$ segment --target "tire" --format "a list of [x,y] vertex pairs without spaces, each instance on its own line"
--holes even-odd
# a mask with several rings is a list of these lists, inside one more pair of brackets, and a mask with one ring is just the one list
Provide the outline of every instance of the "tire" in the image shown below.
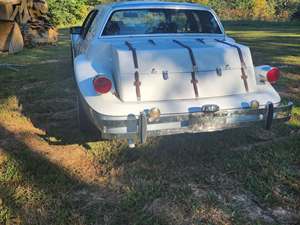
[[81,132],[90,136],[90,135],[94,136],[100,133],[100,132],[91,121],[85,111],[83,105],[82,101],[78,95],[77,100],[77,111],[78,125]]

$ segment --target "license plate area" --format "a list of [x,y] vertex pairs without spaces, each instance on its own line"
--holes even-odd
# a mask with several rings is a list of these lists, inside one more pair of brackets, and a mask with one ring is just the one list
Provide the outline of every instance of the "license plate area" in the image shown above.
[[189,117],[189,128],[193,130],[207,130],[207,131],[211,130],[215,130],[219,128],[224,128],[222,127],[226,126],[226,117],[220,116],[219,114],[215,113],[191,113]]

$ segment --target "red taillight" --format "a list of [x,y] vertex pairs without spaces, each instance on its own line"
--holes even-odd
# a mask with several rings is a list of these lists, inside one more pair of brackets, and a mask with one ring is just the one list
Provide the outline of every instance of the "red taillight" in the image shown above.
[[105,77],[95,77],[93,81],[93,85],[96,92],[100,94],[104,94],[110,91],[112,87],[112,81]]
[[273,68],[267,72],[267,79],[271,84],[275,84],[278,80],[280,77],[280,70],[277,68],[275,67]]

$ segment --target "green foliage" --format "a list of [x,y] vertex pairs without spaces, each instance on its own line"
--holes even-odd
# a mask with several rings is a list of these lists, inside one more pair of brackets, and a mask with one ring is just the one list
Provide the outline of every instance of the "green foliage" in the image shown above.
[[224,0],[191,0],[192,2],[196,2],[202,4],[207,5],[213,8],[222,19],[235,20],[247,19],[264,20],[288,20],[292,14],[296,11],[297,8],[300,4],[300,0],[230,0],[232,1]]
[[49,8],[50,13],[52,17],[52,21],[55,25],[62,24],[74,24],[79,21],[87,14],[89,6],[88,5],[88,0],[48,0]]
[[[288,20],[293,13],[300,7],[300,0],[229,0],[189,0],[189,1],[209,6],[214,9],[221,18],[227,20],[240,20],[244,19],[265,20]],[[73,24],[83,20],[87,13],[90,6],[111,2],[115,0],[48,0],[50,12],[52,16],[52,22],[57,25],[60,24]],[[185,1],[183,0],[168,0],[171,1]]]

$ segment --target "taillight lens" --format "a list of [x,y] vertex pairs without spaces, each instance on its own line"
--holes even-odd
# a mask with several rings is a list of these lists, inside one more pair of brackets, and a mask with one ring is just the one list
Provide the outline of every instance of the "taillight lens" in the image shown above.
[[94,88],[97,93],[102,94],[108,93],[111,89],[112,88],[112,84],[111,80],[108,79],[108,78],[100,76],[98,76],[94,78],[93,83]]
[[267,72],[267,80],[272,84],[274,84],[279,80],[280,76],[280,70],[278,68],[274,67],[272,69]]

